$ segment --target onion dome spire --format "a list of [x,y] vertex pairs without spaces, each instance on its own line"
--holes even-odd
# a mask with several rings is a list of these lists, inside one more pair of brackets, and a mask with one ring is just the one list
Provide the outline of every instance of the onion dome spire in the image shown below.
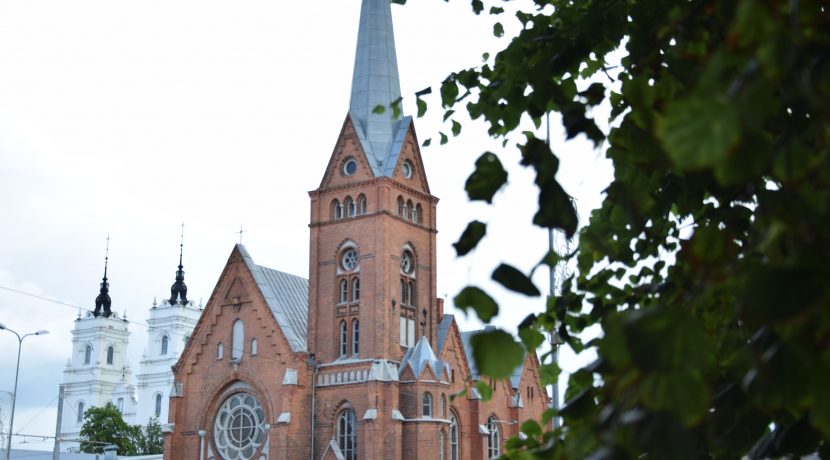
[[[107,240],[105,256],[105,265],[103,278],[100,287],[99,295],[95,298],[95,308],[92,314],[96,317],[102,315],[107,318],[112,315],[111,306],[111,299],[108,293],[109,289],[109,285],[107,276],[108,262],[108,249],[110,237],[107,235]],[[103,314],[101,311],[103,306]]]
[[171,287],[171,296],[169,300],[169,304],[175,304],[178,298],[183,306],[188,303],[187,294],[187,287],[184,281],[184,273],[182,261],[183,253],[183,235],[184,223],[182,223],[182,230],[180,244],[180,258],[174,284]]

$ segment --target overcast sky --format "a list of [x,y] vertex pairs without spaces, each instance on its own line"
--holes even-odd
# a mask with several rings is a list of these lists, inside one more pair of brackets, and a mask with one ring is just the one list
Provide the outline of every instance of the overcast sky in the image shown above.
[[[113,309],[131,319],[130,359],[134,375],[147,340],[144,323],[153,300],[168,297],[178,261],[180,224],[185,222],[184,263],[190,299],[206,301],[239,235],[258,264],[308,277],[309,191],[317,189],[347,111],[360,0],[325,0],[304,2],[188,0],[7,0],[0,3],[0,322],[22,334],[47,328],[52,334],[24,341],[15,433],[54,435],[57,392],[71,348],[71,330],[79,308],[92,309],[102,274],[106,236],[111,236],[109,275]],[[422,151],[432,193],[441,199],[438,208],[438,290],[448,301],[466,284],[481,285],[501,302],[502,313],[495,323],[512,330],[525,315],[542,309],[543,300],[512,295],[488,279],[500,259],[528,272],[547,250],[547,232],[529,225],[537,202],[531,173],[518,167],[519,152],[487,138],[481,124],[465,121],[462,135],[443,147],[436,142]],[[492,37],[492,18],[473,16],[467,0],[411,0],[407,6],[392,6],[405,112],[414,113],[414,92],[438,84],[452,70],[480,64],[482,52],[497,50],[501,42]],[[611,168],[588,143],[579,139],[563,147],[561,126],[553,124],[553,142],[563,161],[558,178],[577,201],[583,219],[601,200],[601,191],[611,178]],[[468,203],[462,186],[476,159],[485,149],[499,153],[510,172],[510,184],[491,207]],[[489,223],[488,236],[474,253],[458,260],[451,246],[472,217]],[[17,341],[12,334],[0,331],[0,398],[13,387]],[[414,122],[421,142],[444,128],[436,101],[426,117]],[[28,448],[51,449],[52,441],[29,440]],[[547,274],[540,270],[535,281],[546,291]],[[464,329],[480,325],[457,314]],[[10,290],[49,298],[62,303],[46,301]],[[566,354],[566,368],[576,362]]]

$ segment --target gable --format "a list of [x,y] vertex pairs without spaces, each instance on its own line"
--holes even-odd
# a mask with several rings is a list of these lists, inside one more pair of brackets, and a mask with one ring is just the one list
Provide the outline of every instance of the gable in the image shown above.
[[[348,114],[344,122],[320,184],[319,189],[342,186],[356,182],[373,179],[375,175],[351,118]],[[344,170],[346,163],[349,159],[354,159],[357,167],[353,174],[347,176]]]
[[473,377],[462,340],[461,334],[455,321],[453,315],[445,315],[439,325],[438,336],[438,359],[450,363],[453,369],[461,374],[456,377],[456,381],[462,382]]

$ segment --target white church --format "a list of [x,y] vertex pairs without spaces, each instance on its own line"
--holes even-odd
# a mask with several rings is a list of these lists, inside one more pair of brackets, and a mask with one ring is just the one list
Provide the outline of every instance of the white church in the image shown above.
[[111,310],[111,300],[108,293],[107,262],[105,257],[104,275],[94,311],[78,316],[74,324],[71,355],[64,370],[62,407],[59,408],[60,428],[60,449],[64,451],[78,447],[84,412],[91,407],[100,407],[111,401],[119,410],[128,424],[145,426],[153,417],[164,425],[168,418],[168,400],[173,384],[172,366],[176,363],[202,312],[202,307],[187,298],[180,244],[180,260],[170,297],[159,302],[153,301],[147,323],[147,347],[140,361],[138,373],[134,378],[126,356],[130,334],[127,320]]

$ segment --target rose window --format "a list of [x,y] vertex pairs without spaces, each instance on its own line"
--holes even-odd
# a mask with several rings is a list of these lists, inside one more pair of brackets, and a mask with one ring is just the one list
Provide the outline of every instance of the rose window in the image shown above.
[[247,393],[238,393],[226,399],[220,408],[216,417],[214,428],[214,436],[217,449],[224,460],[250,460],[259,451],[265,440],[265,412],[255,397]]

